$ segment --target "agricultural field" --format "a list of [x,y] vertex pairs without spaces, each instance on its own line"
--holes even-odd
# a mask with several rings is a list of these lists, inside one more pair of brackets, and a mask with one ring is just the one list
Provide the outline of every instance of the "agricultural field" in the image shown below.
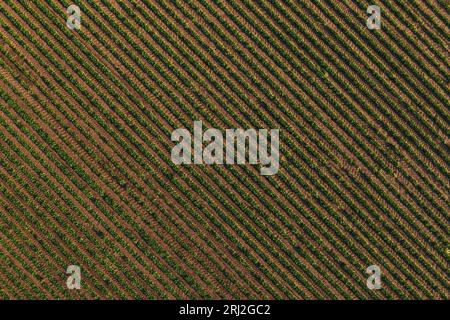
[[[0,299],[449,299],[449,202],[450,182],[449,1],[433,0],[342,0],[338,1],[172,0],[1,0],[0,5]],[[256,129],[259,133],[279,131],[279,144],[269,143],[276,170],[264,175],[263,163],[206,162],[175,163],[173,130],[194,131],[194,123],[201,123],[205,132],[224,132],[228,129]],[[381,27],[372,29],[366,23],[370,4],[381,8]],[[262,149],[259,135],[258,160]],[[67,9],[75,4],[80,11]]]

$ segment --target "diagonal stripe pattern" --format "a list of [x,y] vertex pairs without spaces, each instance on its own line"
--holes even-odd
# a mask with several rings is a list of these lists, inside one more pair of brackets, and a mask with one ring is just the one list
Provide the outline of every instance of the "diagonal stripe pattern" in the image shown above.
[[[449,80],[449,9],[443,1],[398,0],[381,3],[381,30],[369,30],[366,25],[368,2],[357,0],[328,1],[142,0],[88,0],[80,2],[81,30],[71,30],[65,25],[71,0],[5,0],[0,3],[0,277],[0,299],[449,299],[449,149],[450,145]],[[280,130],[280,171],[274,176],[261,176],[257,165],[174,165],[171,160],[171,132],[178,128],[192,129],[193,121],[202,121],[205,128],[255,128]],[[70,291],[66,286],[68,265],[81,267],[82,289]],[[366,269],[373,264],[381,268],[381,290],[368,290]]]

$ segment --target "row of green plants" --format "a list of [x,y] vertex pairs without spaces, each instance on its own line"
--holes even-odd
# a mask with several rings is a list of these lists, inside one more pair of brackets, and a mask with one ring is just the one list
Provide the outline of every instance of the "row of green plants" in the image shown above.
[[[14,262],[10,258],[3,254],[1,258],[0,272],[4,275],[1,279],[3,284],[0,290],[0,298],[3,300],[10,300],[17,296],[27,297],[28,299],[32,299],[32,291],[34,290],[37,292],[35,288],[32,289],[28,287],[22,287],[22,285],[17,277],[14,277],[14,274],[19,274],[22,272]],[[8,246],[1,248],[4,250],[8,250]],[[1,206],[2,209],[8,209],[8,207]],[[42,290],[40,290],[41,298],[42,296]],[[2,202],[0,199],[0,203]]]
[[[7,241],[5,236],[1,238],[1,246],[3,251],[2,256],[2,274],[6,276],[10,282],[14,284],[13,286],[8,286],[6,281],[2,279],[3,283],[2,288],[10,288],[13,292],[13,294],[30,298],[34,295],[43,299],[49,296],[53,289],[46,287],[39,287],[34,283],[29,283],[23,284],[20,278],[13,276],[15,274],[24,274],[26,271],[35,276],[43,273],[37,271],[33,264],[26,255],[24,258],[23,255],[8,257],[13,252],[24,245],[15,239]],[[4,212],[9,212],[13,210],[13,208],[3,200],[0,200],[1,208],[3,210],[7,210]],[[11,225],[10,232],[17,234],[20,236],[21,234],[16,225]],[[4,184],[0,187],[2,196],[7,192],[6,184]],[[6,216],[2,216],[3,223],[11,223]],[[9,267],[9,271],[4,272],[7,267]],[[4,175],[0,173],[3,180]],[[28,239],[25,243],[29,243]],[[5,251],[10,253],[8,255]],[[21,267],[16,264],[19,263]]]
[[[27,158],[11,141],[7,140],[11,149],[17,153],[29,165],[32,170],[25,170],[18,160],[15,164],[27,178],[30,183],[25,182],[22,184],[32,197],[28,198],[22,195],[22,199],[28,199],[27,204],[32,205],[31,199],[35,199],[44,207],[45,211],[36,206],[33,206],[33,212],[38,212],[40,216],[45,217],[45,213],[49,213],[45,226],[50,226],[55,233],[64,230],[70,233],[71,239],[75,239],[81,244],[81,248],[87,248],[91,247],[84,239],[90,240],[94,247],[100,250],[109,247],[99,245],[99,240],[91,234],[87,233],[85,229],[78,218],[83,218],[85,224],[87,220],[82,214],[76,204],[67,198],[53,182],[49,179],[47,174],[38,169],[31,159]],[[108,295],[108,290],[116,291],[119,295],[123,295],[126,291],[115,288],[110,279],[118,278],[117,273],[108,268],[112,263],[107,260],[102,262],[101,256],[95,254],[86,256],[80,250],[78,246],[73,246],[74,255],[69,252],[61,251],[65,257],[77,257],[81,259],[82,264],[94,271],[97,275],[104,276],[103,281],[108,284],[108,289],[104,288],[100,283],[94,283],[95,287],[99,289],[103,294]],[[66,190],[70,188],[44,159],[40,158],[36,151],[28,146],[25,141],[17,137],[18,141],[27,148],[45,169],[57,179],[60,184],[64,186]],[[40,150],[48,155],[50,160],[57,164],[58,160],[54,158],[48,150],[39,142],[38,146]],[[99,261],[111,274],[112,278],[105,278],[109,275],[93,263],[93,261]],[[62,205],[55,197],[47,194],[49,187],[64,201]],[[42,192],[50,200],[52,204],[48,206],[48,200],[44,200],[41,195],[36,192],[36,188]],[[32,172],[36,172],[39,176],[46,184],[45,186],[39,180],[32,176]],[[55,210],[55,206],[65,214],[62,216],[57,214]],[[39,220],[30,220],[34,226],[39,226]],[[17,135],[17,132],[6,126],[9,133]],[[55,287],[64,289],[63,284],[59,283],[54,285]],[[65,265],[55,268],[55,270],[65,270]],[[54,254],[54,248],[48,248],[47,252]],[[65,235],[63,243],[71,243]],[[113,252],[103,257],[114,257]],[[13,101],[9,100],[9,105],[16,106]],[[55,243],[56,248],[60,248],[61,244]],[[24,127],[20,127],[26,133],[28,130]],[[71,223],[74,223],[77,229],[73,229]],[[42,232],[45,234],[45,227],[41,227]],[[9,159],[18,159],[12,156]],[[33,214],[29,212],[30,217]],[[34,139],[38,143],[32,136],[30,139]],[[48,220],[52,219],[57,221]]]
[[[351,86],[345,85],[343,86],[347,89],[345,90],[351,90]],[[384,165],[383,168],[383,169],[387,170],[385,169],[390,169],[385,166],[387,165]],[[337,91],[336,95],[338,93]],[[361,131],[364,132],[364,131],[365,130]],[[351,63],[351,62],[350,61],[350,63]],[[324,67],[325,67],[325,66],[324,65]],[[357,111],[356,110],[356,112],[357,112]],[[359,129],[359,128],[358,127],[358,129]],[[363,129],[364,129],[364,128],[363,127]],[[391,158],[391,160],[392,160],[392,159]]]
[[[415,185],[418,183],[414,183],[414,181],[410,181]],[[421,206],[425,209],[426,209],[425,206]],[[440,210],[442,210],[442,209],[441,207]],[[433,201],[432,203],[434,204]],[[442,211],[440,212],[443,213]],[[429,198],[429,200],[430,200],[430,199]]]
[[[295,203],[294,201],[293,205],[296,206],[297,205],[298,207],[298,203]],[[255,112],[259,111],[258,110],[258,108],[256,108]],[[268,192],[266,190],[262,190],[265,192]],[[309,162],[313,162],[310,160],[309,158]],[[296,161],[295,158],[294,161]],[[246,89],[248,89],[247,87]],[[284,137],[283,139],[285,139]],[[264,185],[263,188],[264,189]],[[297,191],[296,193],[298,193]],[[244,84],[245,86],[245,83]],[[292,202],[292,199],[291,200]]]
[[[66,159],[70,165],[71,164],[73,165],[75,164],[73,164],[71,159]],[[56,144],[52,143],[50,145],[55,148],[59,148],[58,147]],[[81,173],[79,172],[83,173],[82,171],[78,170],[78,173]],[[67,173],[70,177],[70,173],[68,172]],[[103,191],[99,190],[97,191],[101,192]],[[86,178],[85,176],[84,178]]]
[[[423,50],[420,46],[425,46],[437,59],[424,54],[424,57],[427,62],[431,64],[444,76],[447,72],[444,66],[446,63],[448,69],[448,60],[445,56],[443,51],[438,48],[445,48],[445,40],[437,35],[442,31],[441,35],[445,35],[445,31],[424,11],[419,8],[419,6],[411,7],[410,2],[408,1],[400,0],[396,6],[390,3],[386,4],[386,7],[396,16],[400,17],[399,20],[388,17],[388,21],[399,26],[399,22],[407,26],[410,31],[416,38],[412,38],[409,34],[404,34],[411,42],[411,43],[419,52]],[[445,87],[444,79],[439,77],[436,80],[443,86]],[[416,16],[415,25],[411,23],[409,17]],[[411,8],[415,8],[420,15],[417,15]],[[432,25],[424,22],[424,17],[427,22],[432,21]],[[434,31],[429,27],[436,28],[438,32]],[[405,31],[402,27],[401,32]],[[417,27],[418,24],[420,28]]]
[[[386,167],[382,168],[385,169],[386,169]],[[363,129],[364,129],[364,128],[363,127]]]
[[140,135],[142,134],[140,133],[139,133]]
[[[442,98],[442,93],[446,92],[446,84],[443,75],[447,74],[439,62],[444,62],[447,60],[443,55],[441,50],[436,50],[435,46],[429,42],[427,37],[422,34],[422,37],[418,38],[411,35],[411,32],[407,32],[406,30],[410,30],[414,31],[417,27],[414,26],[409,18],[404,16],[400,10],[399,5],[395,5],[390,3],[386,5],[390,13],[385,18],[394,28],[387,28],[388,30],[386,39],[395,40],[395,43],[400,44],[400,48],[411,58],[412,62],[421,67],[421,71],[426,74],[435,81],[435,85],[432,85],[432,82],[427,83],[429,90],[435,94],[436,89],[435,86],[439,87],[438,95]],[[441,61],[426,54],[421,46],[425,47],[431,52],[439,56]],[[405,6],[405,2],[400,0],[400,5]],[[441,103],[446,101],[445,97]],[[436,68],[440,72],[436,73]],[[414,47],[414,51],[410,50]],[[425,35],[431,34],[428,32]]]
[[[393,47],[388,40],[395,42],[392,36],[382,37],[375,39],[373,36],[367,35],[367,43],[370,47],[370,50],[363,46],[360,37],[350,34],[348,28],[343,30],[352,40],[373,61],[379,60],[375,57],[374,52],[378,53],[378,57],[382,57],[385,63],[376,63],[403,92],[407,92],[409,97],[419,109],[429,113],[426,115],[433,119],[437,118],[427,111],[431,105],[445,120],[448,116],[445,105],[449,103],[444,97],[440,97],[439,104],[429,99],[440,94],[442,90],[437,91],[417,70],[406,58],[410,53],[407,48],[400,52]],[[346,16],[344,18],[347,26],[351,26],[353,30],[358,30],[358,26],[354,20]],[[426,134],[421,137],[433,147],[436,143],[430,139]],[[413,105],[401,105],[415,115],[418,113],[413,110]],[[389,73],[385,68],[387,66],[392,66],[396,74]],[[423,84],[431,88],[431,95],[423,90]],[[414,125],[409,116],[402,119],[410,125]],[[403,115],[402,108],[397,108],[395,114]],[[425,121],[424,125],[433,133],[433,128]],[[414,79],[407,71],[413,72],[415,77]],[[331,7],[337,10],[335,4],[330,4]],[[416,97],[417,92],[423,101]],[[374,73],[374,77],[379,77],[379,74]],[[399,107],[395,104],[390,107]],[[367,30],[362,30],[366,35]],[[386,89],[392,89],[388,85]],[[439,154],[440,150],[434,150]],[[410,88],[414,88],[413,92]],[[419,121],[422,118],[418,117]],[[387,32],[390,32],[388,28]]]
[[185,81],[184,83],[186,83]]

